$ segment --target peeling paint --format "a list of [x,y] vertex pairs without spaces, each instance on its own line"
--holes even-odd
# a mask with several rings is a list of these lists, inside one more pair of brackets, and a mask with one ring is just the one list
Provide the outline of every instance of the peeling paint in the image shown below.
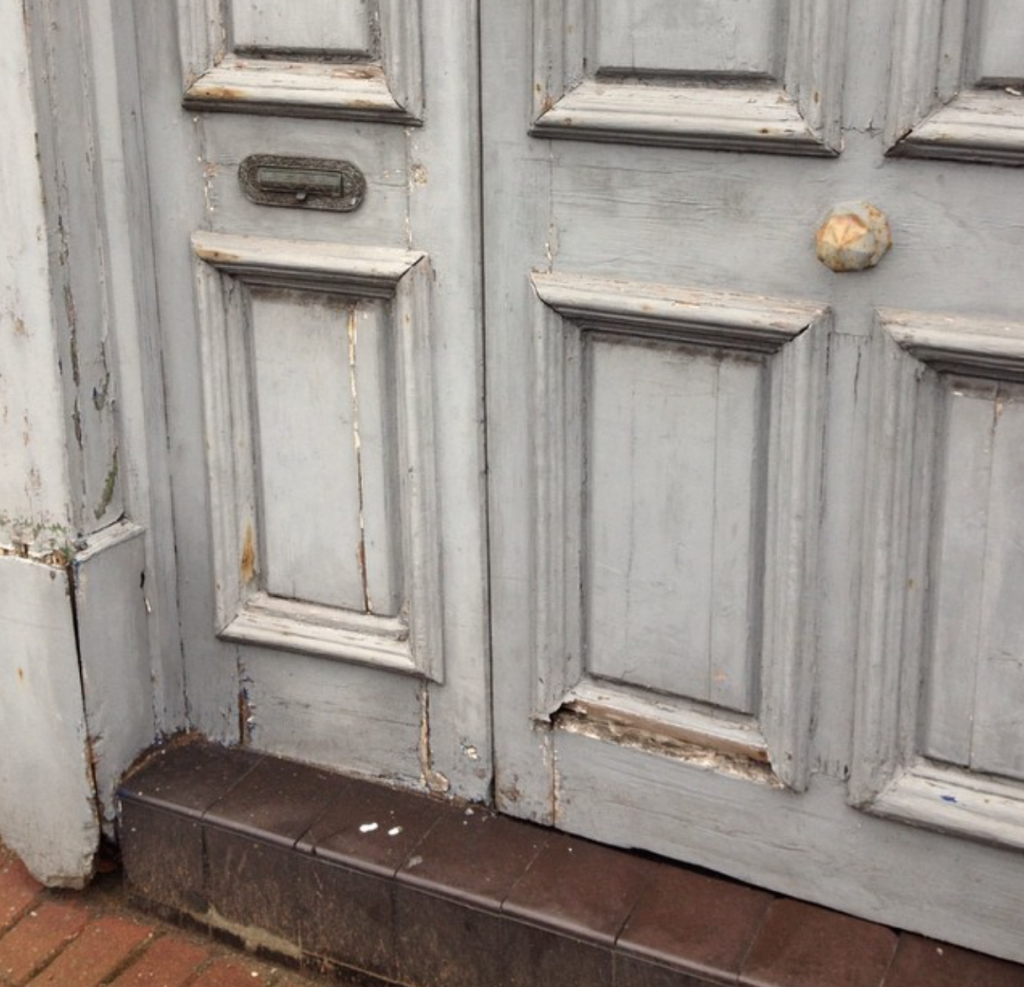
[[0,544],[0,557],[9,556],[29,559],[63,569],[75,557],[76,547],[71,532],[66,526],[45,516],[31,518],[0,510],[0,538],[8,544]]
[[215,264],[218,263],[230,264],[239,262],[239,255],[217,249],[197,248],[196,253],[199,258],[207,262]]
[[206,84],[194,87],[193,96],[197,98],[216,100],[241,101],[246,100],[247,96],[245,91],[237,88],[221,85]]
[[558,729],[685,762],[693,766],[715,771],[745,780],[780,789],[785,787],[760,751],[756,757],[725,747],[713,747],[710,743],[693,743],[675,737],[652,734],[649,724],[635,726],[628,723],[625,718],[617,721],[607,717],[589,715],[587,711],[575,709],[570,705],[559,710],[553,718],[553,723]]
[[238,703],[239,719],[239,742],[244,746],[248,746],[251,742],[251,734],[254,715],[254,708],[250,701],[246,687],[243,685],[239,691]]
[[420,690],[421,708],[420,739],[420,751],[421,773],[425,786],[432,792],[439,794],[447,794],[451,786],[448,778],[433,768],[430,731],[430,702],[429,687],[428,683],[423,683]]
[[93,405],[97,411],[102,411],[106,406],[108,400],[110,387],[111,377],[109,370],[107,370],[99,387],[94,387],[92,394]]
[[256,554],[254,532],[251,521],[246,523],[242,554],[240,562],[240,575],[243,585],[249,585],[253,580],[256,573]]
[[84,442],[81,412],[77,396],[76,396],[72,418],[73,428],[76,441],[80,449],[84,449]]
[[100,502],[94,510],[94,516],[98,520],[103,517],[113,500],[119,471],[118,448],[115,447],[112,458],[112,462],[105,478]]
[[358,503],[359,540],[356,550],[356,558],[361,580],[364,611],[373,614],[374,608],[369,592],[368,576],[366,560],[366,543],[364,501],[364,479],[360,431],[359,402],[357,380],[357,369],[358,327],[356,307],[353,303],[348,310],[347,332],[348,336],[348,354],[352,403],[352,429],[355,455]]

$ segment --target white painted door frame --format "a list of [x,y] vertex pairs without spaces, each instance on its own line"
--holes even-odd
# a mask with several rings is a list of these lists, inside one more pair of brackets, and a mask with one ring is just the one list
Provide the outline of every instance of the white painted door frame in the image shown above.
[[115,784],[132,759],[159,735],[179,730],[185,723],[167,478],[159,344],[156,335],[145,169],[138,127],[138,91],[131,25],[119,2],[31,2],[0,7],[0,79],[8,96],[4,151],[0,160],[0,220],[4,269],[0,282],[0,745],[0,834],[39,879],[50,885],[79,886],[90,877],[101,833],[113,834]]

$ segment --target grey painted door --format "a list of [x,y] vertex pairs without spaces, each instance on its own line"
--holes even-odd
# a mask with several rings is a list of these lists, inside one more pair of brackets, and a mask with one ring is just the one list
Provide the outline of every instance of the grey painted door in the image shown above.
[[[481,799],[489,791],[491,758],[488,703],[478,181],[476,16],[471,1],[349,0],[338,2],[180,0],[136,6],[168,410],[184,667],[190,723],[206,734],[325,764]],[[352,212],[327,208],[359,197],[350,164],[364,176],[363,203]],[[250,201],[239,178],[248,175],[257,201]]]
[[[483,0],[482,61],[492,616],[497,803],[505,811],[614,843],[663,853],[856,913],[1024,960],[1020,915],[1024,860],[1024,292],[1017,268],[1024,246],[1024,100],[1024,11],[1011,2],[948,0],[538,0],[516,4]],[[874,268],[837,274],[816,259],[816,232],[834,205],[866,202],[888,216],[894,246]],[[822,247],[859,239],[877,213],[858,206],[824,231]]]
[[[1010,2],[843,0],[349,0],[340,3],[183,0],[134,6],[143,87],[189,722],[210,736],[479,799],[493,796],[504,811],[616,843],[664,853],[834,906],[1024,960],[1018,920],[1024,844],[1024,614],[1018,589],[1024,564],[1024,323],[1015,263],[1024,240],[1018,164],[1024,161],[1023,14]],[[863,200],[888,214],[895,245],[873,270],[836,274],[815,259],[815,233],[834,204]],[[326,160],[351,162],[365,175],[365,201],[352,213],[317,208],[357,188]],[[271,198],[253,203],[238,182],[243,163]],[[828,231],[836,243],[858,233],[849,219]]]

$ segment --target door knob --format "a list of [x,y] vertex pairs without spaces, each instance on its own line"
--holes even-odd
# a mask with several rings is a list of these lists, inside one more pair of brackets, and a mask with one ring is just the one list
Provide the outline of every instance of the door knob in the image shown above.
[[892,241],[888,220],[884,213],[876,207],[866,202],[850,202],[834,206],[819,228],[816,235],[816,256],[823,264],[838,273],[858,271],[874,267],[891,247]]

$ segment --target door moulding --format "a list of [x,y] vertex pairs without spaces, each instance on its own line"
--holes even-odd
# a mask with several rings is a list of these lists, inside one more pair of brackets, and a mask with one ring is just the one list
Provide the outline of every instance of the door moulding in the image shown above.
[[846,1],[792,0],[785,15],[779,14],[779,26],[784,32],[784,62],[779,77],[736,77],[728,87],[711,87],[683,64],[675,74],[660,73],[636,79],[604,78],[587,46],[595,11],[587,0],[534,0],[534,135],[555,138],[806,155],[833,156],[842,150],[841,109]]
[[[538,301],[533,370],[537,416],[548,424],[536,437],[534,680],[533,717],[536,723],[549,723],[554,712],[582,701],[598,710],[608,707],[664,723],[661,732],[669,736],[682,730],[732,752],[740,742],[750,760],[762,760],[766,749],[776,776],[794,791],[805,788],[814,637],[810,630],[821,446],[821,392],[824,386],[824,353],[831,313],[824,307],[751,296],[631,282],[617,282],[565,274],[533,274],[532,283]],[[583,348],[589,333],[609,333],[635,341],[658,340],[712,350],[726,350],[763,359],[769,394],[761,514],[764,573],[759,611],[763,613],[752,649],[760,674],[760,702],[752,717],[733,716],[681,697],[658,696],[655,703],[631,698],[629,688],[591,676],[586,667],[583,586],[584,393]]]
[[[216,633],[223,639],[355,662],[443,681],[442,615],[443,611],[434,434],[434,383],[430,371],[429,264],[425,254],[403,250],[197,232],[193,235],[208,452],[207,461],[214,529],[212,554],[216,584]],[[396,618],[271,595],[260,584],[262,527],[257,468],[248,291],[250,287],[283,288],[312,293],[385,300],[390,309],[389,329],[394,333],[397,450],[406,604]]]
[[929,675],[929,615],[935,611],[933,530],[938,510],[934,489],[940,485],[940,453],[946,431],[942,400],[954,383],[940,377],[1024,383],[1024,324],[892,310],[877,312],[872,359],[872,437],[866,512],[869,535],[864,548],[864,581],[853,761],[848,788],[850,804],[873,814],[1011,847],[1024,848],[1024,785],[980,771],[970,771],[931,757],[922,752],[923,690]]
[[305,61],[295,57],[248,57],[232,51],[229,19],[222,0],[179,0],[179,37],[185,80],[184,105],[191,109],[374,121],[408,126],[422,124],[423,86],[421,57],[420,0],[379,0],[377,23],[370,26],[377,40],[365,61],[331,57],[331,52],[315,53]]
[[982,25],[978,15],[984,4],[969,5],[966,0],[902,0],[896,19],[886,141],[890,155],[1015,165],[1024,164],[1024,100],[1019,89],[1000,85],[975,86],[969,77],[974,48],[981,40]]

